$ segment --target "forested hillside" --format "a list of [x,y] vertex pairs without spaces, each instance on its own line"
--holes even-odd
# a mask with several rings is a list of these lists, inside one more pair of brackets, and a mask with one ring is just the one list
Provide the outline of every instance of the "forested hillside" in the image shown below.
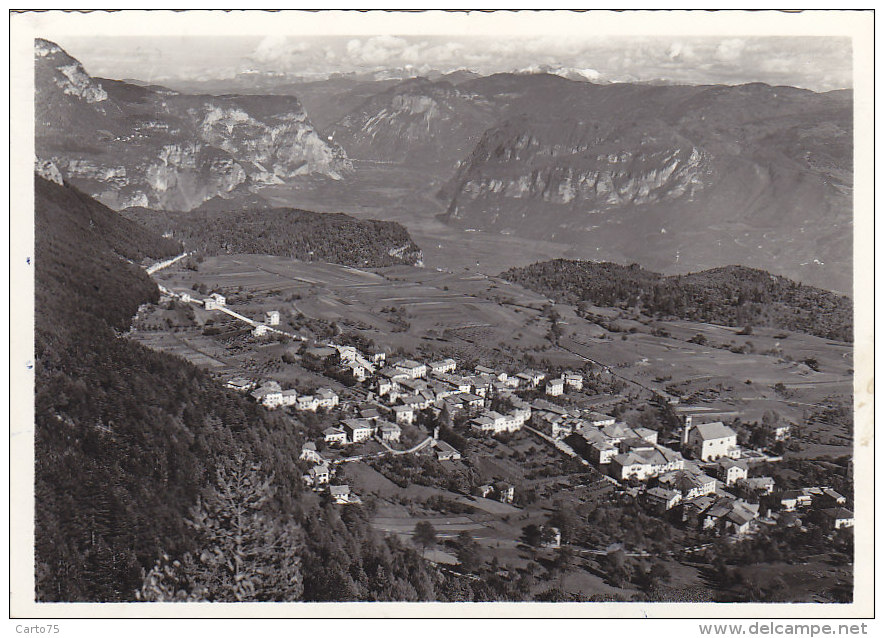
[[289,257],[307,261],[322,261],[357,267],[380,267],[405,263],[413,264],[422,258],[420,249],[412,240],[404,226],[395,222],[357,219],[341,213],[318,213],[287,208],[257,209],[222,212],[208,208],[185,213],[132,209],[124,211],[126,215],[159,233],[171,233],[189,249],[212,255],[242,253],[265,254]]
[[541,293],[551,298],[571,304],[586,301],[595,305],[636,307],[645,313],[732,326],[767,326],[797,331],[832,339],[852,342],[852,303],[849,298],[773,275],[766,271],[738,266],[723,267],[685,275],[667,276],[643,269],[637,265],[623,266],[611,263],[557,259],[507,271],[501,274],[503,278]]
[[[285,597],[312,600],[349,600],[371,596],[396,600],[446,599],[446,581],[412,550],[375,534],[360,511],[339,512],[302,489],[301,471],[296,462],[302,442],[298,423],[279,414],[273,414],[225,388],[182,359],[151,351],[115,334],[125,328],[138,305],[157,299],[157,288],[139,267],[120,258],[164,257],[179,250],[177,243],[163,240],[73,189],[36,178],[36,341],[35,528],[36,597],[42,601],[134,601],[137,592],[148,599],[271,600]],[[253,511],[243,535],[265,552],[241,556],[244,579],[229,572],[222,533],[232,528],[230,502]],[[170,558],[151,570],[163,553]],[[295,539],[281,547],[280,539]]]

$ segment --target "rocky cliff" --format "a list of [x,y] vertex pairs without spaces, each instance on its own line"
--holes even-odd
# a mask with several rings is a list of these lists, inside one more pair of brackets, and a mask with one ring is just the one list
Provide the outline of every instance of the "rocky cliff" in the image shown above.
[[697,87],[625,85],[597,85],[548,77],[525,77],[504,74],[470,81],[458,87],[480,95],[496,105],[502,121],[487,130],[438,195],[446,209],[442,219],[457,226],[569,243],[595,258],[638,263],[669,272],[735,263],[754,264],[805,282],[844,292],[852,290],[852,94],[848,91],[820,94],[792,88],[761,85]]
[[376,161],[452,167],[473,148],[480,138],[483,131],[495,122],[496,111],[490,101],[475,92],[463,91],[446,81],[434,82],[424,78],[417,78],[403,82],[384,92],[369,98],[359,107],[329,128],[330,137],[344,148],[351,158]]
[[294,96],[190,96],[160,87],[148,87],[90,77],[81,64],[55,44],[44,40],[35,40],[36,121],[36,147],[39,164],[50,166],[71,182],[113,208],[144,206],[164,209],[189,210],[214,197],[230,197],[241,191],[311,175],[339,180],[351,168],[343,149],[320,138],[298,101]]

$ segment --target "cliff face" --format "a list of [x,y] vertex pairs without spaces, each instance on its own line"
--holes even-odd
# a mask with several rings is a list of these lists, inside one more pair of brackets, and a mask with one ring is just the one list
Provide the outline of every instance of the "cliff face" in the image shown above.
[[216,196],[229,197],[238,192],[313,174],[337,180],[350,170],[350,164],[341,148],[320,138],[297,99],[290,96],[190,96],[159,87],[141,87],[117,81],[91,78],[80,63],[53,43],[38,39],[35,46],[36,112],[36,146],[39,163],[53,166],[62,176],[111,207],[147,206],[163,209],[189,210]]
[[660,270],[701,269],[729,263],[753,264],[806,282],[844,292],[851,290],[852,252],[852,96],[849,91],[821,94],[785,87],[750,85],[731,87],[666,87],[627,85],[600,86],[555,78],[502,75],[467,82],[463,86],[498,104],[501,122],[487,130],[440,192],[444,221],[461,227],[568,243],[599,259],[634,262]]
[[476,208],[499,211],[488,218],[481,219],[482,224],[503,227],[518,225],[528,216],[525,211],[501,215],[503,201],[518,208],[520,204],[549,204],[571,208],[585,217],[626,205],[644,205],[692,197],[708,183],[712,168],[706,156],[686,139],[671,135],[666,139],[649,131],[602,131],[600,126],[580,122],[553,128],[518,120],[487,132],[471,156],[461,164],[446,193],[452,198],[448,210],[450,219],[471,222],[477,219]]
[[495,112],[491,102],[476,93],[461,90],[446,81],[434,82],[421,78],[406,81],[365,101],[362,105],[330,127],[330,137],[346,149],[349,156],[360,159],[451,167],[471,150],[479,140],[483,131],[495,121]]

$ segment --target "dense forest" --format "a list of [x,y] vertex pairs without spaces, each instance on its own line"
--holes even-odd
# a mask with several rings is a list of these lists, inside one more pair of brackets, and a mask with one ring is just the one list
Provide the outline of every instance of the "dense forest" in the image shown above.
[[633,307],[647,314],[732,326],[775,327],[842,341],[853,341],[852,303],[849,298],[773,275],[765,271],[741,266],[727,266],[690,274],[667,276],[644,269],[637,265],[624,266],[612,263],[558,259],[509,270],[501,274],[504,279],[524,286],[558,301],[573,304],[583,301],[600,306]]
[[[342,511],[303,489],[297,460],[302,442],[299,423],[278,413],[270,413],[225,388],[182,359],[152,351],[120,336],[139,304],[156,300],[157,289],[141,268],[125,260],[166,257],[181,249],[175,242],[165,241],[71,188],[36,178],[35,212],[36,249],[35,562],[38,601],[108,601],[200,599],[217,600],[260,600],[447,599],[448,579],[425,563],[414,549],[375,534],[360,508]],[[223,554],[233,536],[253,540],[251,545],[239,543],[236,557]],[[245,509],[246,517],[231,517],[231,504]],[[233,519],[248,521],[248,530],[234,530]],[[265,550],[282,546],[287,551],[274,553]]]
[[310,261],[322,261],[357,267],[381,267],[405,263],[413,264],[422,258],[420,249],[412,240],[404,226],[395,222],[357,219],[342,213],[319,213],[287,208],[273,208],[225,211],[204,207],[187,213],[148,210],[139,208],[125,210],[124,214],[160,234],[171,233],[189,249],[210,255],[244,253],[275,255]]

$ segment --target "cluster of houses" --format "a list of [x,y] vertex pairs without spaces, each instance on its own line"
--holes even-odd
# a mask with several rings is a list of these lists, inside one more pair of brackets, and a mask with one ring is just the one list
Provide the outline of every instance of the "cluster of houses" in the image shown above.
[[[737,432],[720,421],[694,424],[692,414],[685,414],[679,450],[661,444],[656,429],[632,427],[600,411],[563,406],[540,398],[529,402],[516,395],[519,390],[542,390],[549,397],[558,397],[570,389],[581,391],[584,379],[581,374],[569,372],[549,379],[543,371],[527,370],[513,375],[479,365],[470,371],[459,371],[457,362],[450,358],[423,363],[412,359],[399,359],[388,362],[384,353],[364,354],[354,347],[330,343],[307,348],[305,354],[321,360],[329,360],[346,371],[368,391],[368,400],[360,408],[357,417],[347,418],[322,432],[326,445],[345,446],[375,438],[386,444],[399,443],[403,426],[413,424],[421,411],[454,415],[465,410],[471,417],[468,424],[475,433],[494,435],[517,431],[528,423],[558,440],[578,434],[585,442],[588,459],[601,471],[619,482],[641,482],[641,502],[661,513],[680,507],[684,520],[692,520],[702,529],[735,534],[748,533],[759,516],[759,506],[740,497],[771,495],[776,487],[773,477],[749,476],[749,462],[737,442]],[[295,390],[282,390],[276,382],[267,382],[257,389],[246,379],[232,379],[227,386],[250,394],[268,408],[292,406],[300,410],[332,409],[339,404],[339,397],[328,388],[311,395],[299,395]],[[834,529],[853,526],[853,514],[843,507],[845,499],[828,488],[808,488],[783,494],[782,508],[789,513],[817,502]],[[328,489],[336,504],[360,502],[347,486],[330,485],[334,465],[324,460],[312,442],[305,444],[301,458],[314,464],[303,479],[316,490]],[[480,485],[477,495],[512,503],[514,488],[508,484]],[[435,436],[432,448],[440,461],[460,460],[461,452]],[[507,397],[510,408],[505,413],[489,409],[492,397]],[[788,425],[770,434],[777,441],[789,436]],[[597,410],[614,404],[603,395],[595,405]]]
[[320,408],[331,410],[340,404],[340,396],[328,387],[317,390],[314,394],[300,394],[294,389],[283,389],[278,382],[270,380],[263,382],[261,386],[254,390],[255,383],[243,378],[233,378],[226,383],[227,387],[241,392],[247,392],[251,390],[250,394],[256,402],[270,409],[281,407],[291,407],[299,411],[306,411],[315,412]]
[[317,450],[316,443],[309,441],[304,444],[299,459],[314,464],[303,477],[306,484],[316,491],[326,490],[334,502],[339,505],[358,504],[362,502],[359,496],[352,492],[348,485],[334,485],[330,483],[334,473],[334,468]]
[[814,508],[831,529],[836,530],[854,526],[854,513],[845,507],[846,497],[829,487],[808,487],[800,489],[784,491],[780,498],[780,504],[784,512],[798,512]]

